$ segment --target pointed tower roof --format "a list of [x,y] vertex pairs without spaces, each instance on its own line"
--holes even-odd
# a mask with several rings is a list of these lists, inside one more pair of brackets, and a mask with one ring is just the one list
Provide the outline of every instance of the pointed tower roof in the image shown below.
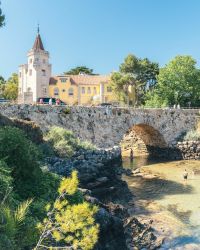
[[36,38],[33,46],[33,50],[44,50],[44,47],[42,42],[41,37],[39,33],[39,27],[38,25],[37,37]]

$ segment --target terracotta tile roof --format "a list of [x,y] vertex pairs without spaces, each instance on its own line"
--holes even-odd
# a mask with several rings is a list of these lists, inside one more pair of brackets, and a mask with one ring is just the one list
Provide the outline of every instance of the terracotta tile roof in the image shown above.
[[[56,76],[51,78],[50,80],[50,84],[55,85],[57,81],[61,78],[70,78],[70,82],[73,84],[80,85],[97,85],[101,83],[102,82],[104,83],[109,81],[110,80],[110,76],[108,75],[75,75],[63,75],[61,76]],[[54,82],[53,80],[54,78]]]
[[34,50],[44,50],[44,47],[41,39],[40,34],[38,34],[35,40],[33,47]]

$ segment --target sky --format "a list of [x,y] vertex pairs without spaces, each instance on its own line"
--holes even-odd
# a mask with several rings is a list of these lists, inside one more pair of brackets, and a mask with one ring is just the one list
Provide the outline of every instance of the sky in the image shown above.
[[158,62],[162,67],[177,55],[191,55],[200,63],[200,0],[1,0],[1,7],[6,17],[6,26],[0,29],[0,75],[7,79],[12,73],[18,71],[18,66],[27,62],[26,53],[32,48],[36,35],[38,22],[40,25],[40,33],[46,50],[50,52],[50,60],[52,64],[53,74],[60,74],[76,66],[84,65],[93,69],[95,73],[106,74],[118,70],[119,66],[123,61],[126,56],[130,53],[142,58],[146,57],[153,61]]

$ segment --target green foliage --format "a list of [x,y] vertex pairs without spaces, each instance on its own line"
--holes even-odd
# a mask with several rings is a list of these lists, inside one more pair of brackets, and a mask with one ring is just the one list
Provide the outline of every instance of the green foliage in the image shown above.
[[[129,54],[124,61],[120,66],[119,72],[113,73],[111,79],[111,85],[118,96],[119,100],[123,100],[125,103],[131,97],[132,101],[134,105],[139,105],[144,103],[145,94],[148,89],[152,89],[157,83],[157,76],[159,72],[159,67],[157,63],[151,62],[148,58],[141,59],[131,54]],[[130,86],[133,86],[131,91],[132,96],[128,96],[128,91]]]
[[200,103],[199,95],[200,97],[200,90],[199,86],[200,82],[200,70],[196,68],[196,61],[190,56],[177,56],[167,64],[164,68],[160,69],[160,72],[158,76],[158,83],[154,91],[147,94],[147,100],[146,104],[153,103],[155,99],[161,108],[164,104],[167,106],[172,106],[175,104],[179,104],[185,107],[189,105],[194,106],[198,106]]
[[130,100],[128,99],[129,93],[129,86],[133,86],[134,88],[132,95],[132,99],[133,99],[135,104],[136,100],[135,91],[136,93],[135,77],[132,75],[128,73],[126,74],[118,72],[114,72],[111,77],[111,79],[110,84],[113,90],[117,96],[119,101],[126,103]]
[[[4,26],[5,22],[5,15],[3,15],[2,10],[0,7],[0,27]],[[1,1],[0,4],[1,6]]]
[[18,95],[18,75],[15,73],[12,74],[12,75],[7,81],[4,88],[3,93],[3,97],[10,100],[16,100]]
[[54,149],[56,154],[61,157],[68,158],[72,156],[77,149],[94,149],[94,146],[90,143],[86,142],[82,142],[74,136],[73,132],[72,132],[60,127],[52,127],[48,133],[45,138],[52,146]]
[[3,97],[3,93],[5,88],[5,84],[6,82],[2,76],[0,76],[0,97]]
[[67,115],[68,114],[72,113],[71,112],[71,111],[70,107],[66,107],[62,112]]
[[78,75],[82,73],[90,75],[94,74],[93,73],[93,69],[88,68],[85,66],[78,66],[74,68],[73,68],[70,70],[66,72],[64,72],[64,74],[71,75]]
[[12,190],[12,181],[11,172],[10,170],[4,161],[0,160],[0,203],[5,199],[10,198],[10,196],[9,195]]
[[7,165],[11,169],[13,180],[14,185],[23,198],[31,197],[37,194],[39,184],[41,175],[41,171],[38,162],[40,154],[37,148],[31,141],[27,139],[24,133],[19,129],[11,127],[2,127],[0,130],[0,155]]
[[190,141],[199,141],[200,139],[200,132],[196,130],[192,130],[188,132],[187,132],[183,139],[183,140]]
[[78,147],[86,150],[95,150],[96,149],[95,144],[94,146],[91,142],[87,141],[82,141],[78,139],[77,138],[78,146]]
[[23,245],[21,241],[19,239],[19,235],[24,233],[23,230],[23,224],[25,220],[29,207],[32,202],[32,200],[28,200],[19,204],[15,211],[14,211],[7,205],[1,203],[0,208],[0,249],[8,249],[12,250],[23,249]]
[[57,246],[59,245],[67,247],[72,247],[72,249],[80,249],[89,250],[93,248],[98,239],[98,235],[99,229],[98,225],[95,223],[94,216],[98,210],[96,206],[93,206],[83,200],[78,199],[74,199],[73,196],[79,197],[78,184],[77,172],[73,171],[71,178],[66,178],[61,181],[60,186],[58,190],[59,196],[56,200],[52,207],[51,205],[47,206],[48,217],[44,219],[43,223],[38,224],[38,227],[41,231],[41,235],[35,250],[41,249],[45,246],[48,248],[50,248],[48,241],[51,236],[57,242]]
[[[47,172],[41,172],[38,161],[40,159],[40,155],[38,149],[31,141],[27,139],[24,133],[19,129],[11,127],[2,127],[0,130],[0,205],[0,249],[9,249],[13,250],[20,249],[32,249],[33,245],[35,245],[38,239],[38,229],[36,228],[36,224],[43,219],[46,214],[45,207],[49,202],[53,202],[57,196],[57,191],[60,179],[57,175]],[[24,209],[26,206],[24,199],[28,199],[30,197],[34,197],[29,213],[25,217]],[[18,227],[18,222],[20,222],[20,227]]]

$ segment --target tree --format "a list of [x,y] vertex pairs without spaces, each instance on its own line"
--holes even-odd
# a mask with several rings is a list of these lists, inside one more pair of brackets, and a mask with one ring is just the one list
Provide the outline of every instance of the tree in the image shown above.
[[7,81],[4,87],[3,93],[3,97],[10,100],[16,100],[18,95],[18,75],[15,73],[12,74],[12,75]]
[[3,93],[5,88],[5,84],[6,82],[2,76],[0,76],[0,97],[3,97]]
[[[97,207],[88,203],[84,201],[82,195],[78,189],[78,182],[77,173],[75,170],[72,174],[71,178],[64,178],[61,182],[60,186],[58,190],[59,196],[54,203],[52,207],[50,204],[47,206],[48,216],[42,223],[38,224],[38,227],[41,231],[41,235],[39,240],[35,248],[35,250],[47,248],[50,249],[59,249],[59,247],[67,249],[80,249],[89,250],[93,249],[98,239],[99,226],[95,223],[94,216],[97,211]],[[57,243],[55,248],[53,247],[54,243],[53,240]],[[51,239],[51,246],[49,246],[49,239]]]
[[[116,85],[119,85],[119,77],[121,74],[121,82],[123,82],[126,77],[128,78],[130,86],[134,87],[133,88],[132,91],[134,92],[133,97],[134,95],[134,104],[138,105],[144,103],[145,92],[149,89],[151,89],[156,85],[157,81],[157,76],[159,72],[159,67],[157,63],[152,62],[148,59],[147,58],[141,59],[131,54],[129,54],[125,59],[123,63],[120,65],[119,70],[120,75],[117,76],[118,81],[115,81],[116,77],[116,73],[113,73],[114,77],[111,77],[112,83],[113,88],[116,90],[115,92],[117,93],[117,87],[113,87]],[[127,96],[127,83],[125,83],[123,87],[121,89],[124,93],[125,96]]]
[[[2,10],[0,7],[0,27],[4,26],[5,22],[5,15],[3,15]],[[1,6],[1,1],[0,4]]]
[[64,74],[71,75],[78,75],[82,73],[84,74],[93,75],[93,69],[91,69],[85,66],[78,66],[74,68],[73,68],[70,70],[66,72],[64,72]]
[[155,100],[157,100],[156,106],[172,106],[175,104],[179,104],[182,106],[187,106],[189,105],[194,106],[198,106],[200,103],[200,70],[196,68],[196,61],[190,56],[177,56],[168,63],[165,67],[161,69],[158,78],[158,83],[155,89],[147,94],[147,98],[146,105],[150,106],[151,104],[155,104]]
[[[119,100],[125,103],[129,104],[129,99],[130,99],[132,99],[135,104],[136,100],[136,94],[135,96],[136,91],[135,78],[133,75],[129,74],[123,74],[119,72],[114,72],[111,77],[111,81],[110,83],[113,90],[116,94]],[[130,92],[131,92],[132,95],[131,98],[130,97]],[[132,91],[129,90],[132,88]]]

